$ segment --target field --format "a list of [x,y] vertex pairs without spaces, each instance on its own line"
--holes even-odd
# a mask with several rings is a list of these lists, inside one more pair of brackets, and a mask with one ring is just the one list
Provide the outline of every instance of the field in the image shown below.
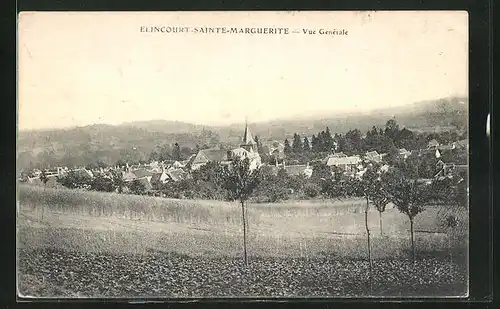
[[[24,296],[95,297],[145,296],[156,297],[237,297],[316,296],[320,297],[383,296],[432,296],[465,295],[467,291],[467,212],[431,206],[417,218],[415,228],[417,259],[415,265],[410,259],[409,222],[396,209],[390,208],[383,213],[381,234],[379,213],[372,209],[369,214],[369,225],[372,237],[373,279],[371,289],[369,284],[364,219],[364,200],[291,201],[273,204],[248,204],[248,249],[251,264],[247,270],[242,263],[243,252],[240,208],[236,203],[182,200],[34,187],[20,185],[18,211],[19,291]],[[459,218],[459,226],[450,231],[442,227],[442,223],[450,212]]]

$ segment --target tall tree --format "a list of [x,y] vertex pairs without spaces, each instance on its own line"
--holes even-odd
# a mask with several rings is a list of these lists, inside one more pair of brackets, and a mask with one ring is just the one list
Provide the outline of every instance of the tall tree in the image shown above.
[[318,139],[313,133],[311,142],[312,146],[312,151],[315,152],[319,152],[318,145]]
[[256,135],[254,138],[256,145],[256,149],[259,154],[262,152],[262,145],[258,136]]
[[399,132],[399,126],[394,117],[386,122],[384,134],[394,142]]
[[310,143],[307,137],[304,137],[303,146],[303,148],[304,152],[308,153],[311,150]]
[[176,142],[172,151],[172,159],[178,161],[182,160],[181,159],[181,152],[179,144]]
[[404,148],[408,150],[412,150],[417,148],[415,148],[416,145],[415,134],[411,131],[405,128],[402,129],[402,130],[398,132],[395,138],[394,143],[398,148]]
[[329,152],[333,150],[334,145],[334,141],[329,128],[327,125],[324,135],[324,139],[323,143],[325,148],[324,147],[324,151],[328,151]]
[[292,147],[292,151],[295,153],[300,153],[303,151],[303,147],[302,142],[300,135],[299,135],[295,133],[293,138]]
[[220,169],[220,174],[219,181],[221,181],[221,186],[227,190],[229,199],[234,201],[238,201],[241,205],[243,230],[244,258],[245,265],[248,266],[247,247],[247,227],[246,202],[254,190],[258,186],[259,180],[259,170],[254,170],[250,169],[250,162],[248,158],[242,160],[237,157],[232,160],[231,164]]
[[292,152],[292,147],[291,147],[289,142],[288,139],[285,139],[284,144],[284,152],[286,155],[290,155]]
[[357,153],[363,150],[362,142],[361,133],[358,129],[353,129],[355,130],[349,130],[345,135],[345,136],[347,147],[346,151],[352,153]]

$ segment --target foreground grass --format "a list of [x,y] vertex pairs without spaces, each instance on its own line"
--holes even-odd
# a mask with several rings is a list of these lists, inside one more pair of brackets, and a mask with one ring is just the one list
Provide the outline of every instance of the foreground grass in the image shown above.
[[30,296],[93,297],[140,297],[277,296],[457,296],[466,293],[467,258],[467,214],[465,210],[451,212],[459,218],[460,226],[452,230],[444,230],[441,224],[451,210],[430,206],[416,221],[417,265],[408,261],[410,240],[406,218],[393,208],[383,213],[384,235],[379,234],[379,215],[373,209],[369,214],[369,225],[372,232],[372,255],[374,259],[375,282],[371,292],[367,284],[366,239],[364,232],[364,203],[358,200],[338,201],[293,201],[277,204],[249,204],[249,250],[251,265],[247,270],[242,264],[242,247],[241,214],[236,204],[217,201],[177,200],[138,196],[20,186],[18,206],[19,289],[21,294]]
[[[150,222],[171,222],[211,226],[241,227],[241,216],[239,204],[219,201],[184,200],[160,198],[112,193],[91,192],[75,190],[46,188],[26,185],[19,185],[19,194],[20,213],[27,211],[35,211],[41,217],[41,211],[66,215],[76,215],[82,217],[92,216],[102,218],[110,218],[127,220],[138,220]],[[347,200],[331,200],[287,201],[282,203],[264,204],[248,204],[248,220],[251,228],[272,229],[274,233],[282,231],[287,235],[290,230],[307,233],[364,234],[364,214],[365,202],[361,199],[351,199]],[[457,215],[459,226],[452,231],[458,235],[467,235],[467,209],[448,209],[444,207],[428,207],[426,211],[415,218],[415,228],[417,232],[438,233],[448,232],[441,227],[447,215]],[[396,210],[390,208],[382,215],[385,235],[408,235],[409,222],[406,217]],[[369,217],[369,225],[374,235],[380,230],[378,213],[371,207]]]

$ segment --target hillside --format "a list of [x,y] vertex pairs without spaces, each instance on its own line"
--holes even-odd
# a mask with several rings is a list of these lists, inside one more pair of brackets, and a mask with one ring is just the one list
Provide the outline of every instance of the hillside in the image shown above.
[[[177,142],[183,147],[194,148],[198,145],[216,146],[221,142],[237,146],[244,127],[243,123],[226,126],[210,127],[175,121],[161,120],[154,120],[121,124],[117,126],[107,125],[95,125],[65,129],[59,129],[40,131],[21,131],[18,135],[18,167],[24,168],[41,164],[60,165],[84,165],[101,161],[113,165],[118,159],[135,160],[145,160],[156,146],[169,145]],[[309,136],[316,134],[328,126],[333,133],[344,133],[352,129],[357,128],[364,132],[373,126],[383,127],[389,118],[395,117],[399,124],[410,129],[424,131],[455,128],[453,127],[467,128],[468,98],[451,97],[438,100],[418,102],[408,106],[377,110],[369,113],[360,113],[345,115],[326,115],[322,116],[308,115],[294,119],[284,119],[250,124],[250,130],[262,140],[270,139],[281,140],[291,137],[296,132]]]
[[183,147],[195,148],[197,144],[213,146],[219,144],[219,138],[216,133],[209,131],[202,131],[186,133],[169,133],[150,130],[129,125],[118,126],[102,125],[92,125],[78,128],[42,131],[18,132],[18,165],[21,169],[40,164],[47,165],[85,165],[101,161],[107,164],[114,164],[120,159],[134,161],[147,160],[150,154],[155,147],[163,145],[170,145],[177,142]]
[[[294,133],[310,136],[316,134],[327,126],[335,133],[343,133],[356,128],[366,133],[372,126],[383,127],[389,118],[395,117],[400,126],[417,131],[449,130],[458,126],[462,129],[467,128],[468,98],[451,97],[437,100],[432,100],[414,103],[406,106],[380,109],[366,113],[361,112],[352,114],[308,115],[293,119],[284,119],[250,124],[251,131],[263,140],[269,139],[276,140],[281,140],[292,137]],[[244,127],[243,123],[217,128],[221,140],[237,142]]]

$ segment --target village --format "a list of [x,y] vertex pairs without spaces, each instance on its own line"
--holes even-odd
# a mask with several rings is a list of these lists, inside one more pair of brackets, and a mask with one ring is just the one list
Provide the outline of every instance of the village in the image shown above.
[[[18,180],[28,184],[49,187],[63,187],[62,181],[57,181],[70,173],[80,179],[86,179],[88,183],[97,178],[115,182],[119,179],[123,186],[113,187],[113,191],[124,193],[133,193],[166,196],[160,192],[163,186],[192,178],[193,173],[210,162],[216,162],[222,165],[229,165],[232,159],[236,157],[243,159],[248,158],[250,162],[250,169],[267,168],[276,176],[280,170],[293,177],[297,176],[307,179],[312,177],[315,167],[321,166],[326,167],[334,178],[360,178],[370,164],[376,164],[380,171],[387,171],[390,166],[390,160],[386,160],[388,153],[380,153],[375,150],[357,154],[348,155],[338,150],[338,145],[334,143],[330,153],[319,159],[305,162],[299,162],[287,155],[288,139],[284,144],[278,141],[269,141],[263,144],[257,143],[247,124],[242,135],[240,147],[229,150],[218,148],[201,149],[184,160],[174,160],[152,161],[148,163],[130,164],[126,162],[122,165],[93,168],[79,167],[70,168],[63,166],[45,169],[33,169],[28,175],[25,174]],[[468,152],[468,143],[466,139],[458,140],[442,145],[435,139],[431,139],[427,144],[426,148],[408,150],[404,148],[397,149],[396,159],[404,161],[412,156],[417,157],[431,158],[433,162],[432,174],[420,180],[430,182],[432,178],[442,177],[455,173],[467,173],[467,162],[457,162],[456,156],[449,154],[458,152],[465,156]],[[311,147],[311,140],[315,140],[314,135],[312,139],[304,138],[302,142],[306,144],[305,148]],[[140,190],[130,190],[131,184],[135,185]],[[90,185],[81,187],[90,189]],[[265,162],[262,157],[266,158]]]

